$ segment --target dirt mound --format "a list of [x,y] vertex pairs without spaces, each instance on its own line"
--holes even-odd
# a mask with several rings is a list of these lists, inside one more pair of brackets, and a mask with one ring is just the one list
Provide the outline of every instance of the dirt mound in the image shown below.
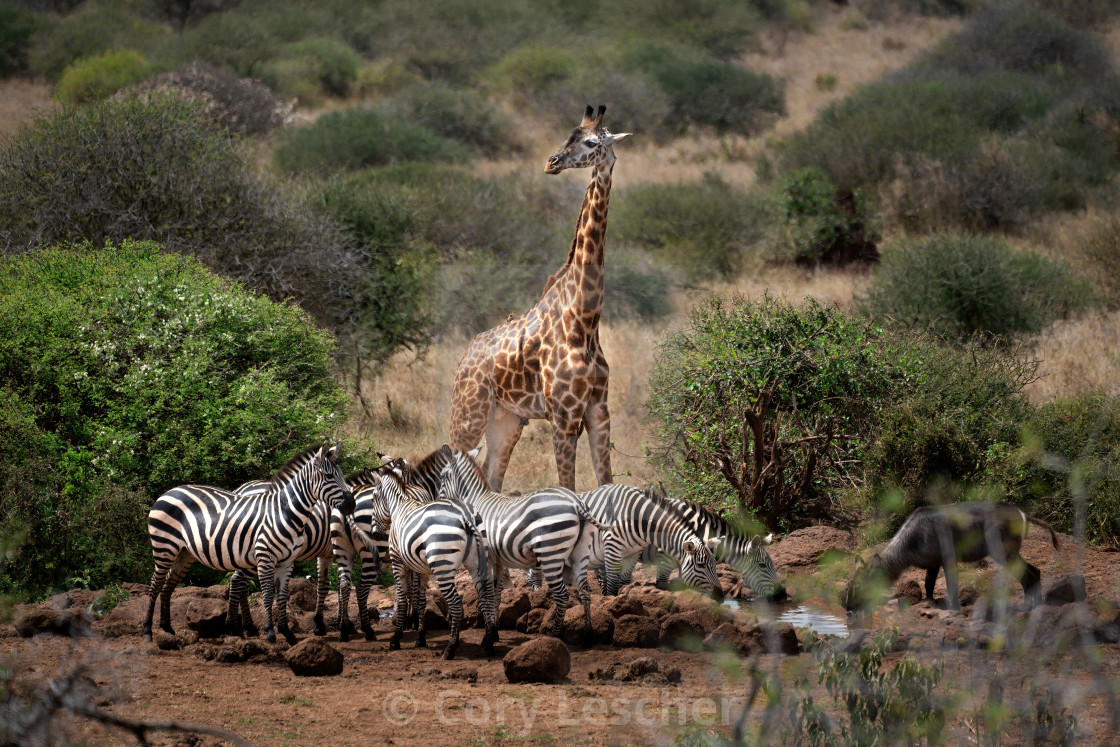
[[772,544],[768,550],[780,575],[795,573],[810,573],[816,570],[819,561],[825,552],[830,550],[851,551],[854,546],[854,539],[850,532],[832,527],[824,526],[814,526],[796,530]]

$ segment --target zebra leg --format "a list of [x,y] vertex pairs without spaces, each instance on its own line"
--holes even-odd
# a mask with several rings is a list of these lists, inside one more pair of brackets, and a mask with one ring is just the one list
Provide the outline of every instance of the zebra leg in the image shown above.
[[657,556],[655,563],[655,567],[659,570],[655,584],[658,589],[668,589],[669,585],[669,580],[677,561],[669,556],[662,553]]
[[621,558],[621,548],[613,541],[608,541],[604,547],[604,566],[602,572],[606,577],[600,576],[601,589],[604,596],[617,596],[621,584],[620,575],[627,559]]
[[[152,642],[152,629],[156,600],[167,583],[170,572],[175,563],[174,558],[170,562],[166,560],[156,560],[155,569],[149,583],[149,605],[143,628],[143,636],[145,641]],[[164,617],[165,622],[170,618]]]
[[248,584],[249,580],[246,576],[246,588],[241,594],[239,603],[240,609],[242,628],[244,635],[248,637],[257,637],[259,632],[252,617],[249,601]]
[[471,576],[476,592],[480,609],[482,613],[486,629],[482,641],[482,645],[487,656],[492,656],[494,652],[494,645],[498,640],[496,589],[494,577],[490,572],[489,550],[485,549],[480,553],[469,553],[464,564]]
[[248,583],[245,573],[240,569],[233,573],[228,586],[228,595],[227,614],[225,624],[227,634],[235,636],[241,636],[243,632],[243,620],[240,615],[242,602],[247,606],[245,599],[247,595]]
[[362,561],[362,568],[356,592],[360,626],[368,642],[377,639],[370,618],[370,611],[368,607],[368,596],[370,591],[377,582],[377,577],[379,570],[379,564],[373,554],[363,549],[361,553]]
[[567,609],[569,600],[569,593],[563,578],[564,564],[562,560],[551,560],[548,565],[541,563],[541,570],[552,593],[555,606],[555,612],[552,629],[549,635],[562,639],[565,613]]
[[405,618],[407,611],[407,604],[402,603],[408,593],[412,572],[406,568],[394,556],[391,562],[395,580],[396,607],[393,619],[394,631],[389,644],[389,650],[399,650],[401,638],[403,637]]
[[572,570],[576,577],[578,594],[584,610],[585,625],[581,643],[585,648],[591,646],[594,641],[594,632],[591,619],[591,589],[588,579],[587,560],[586,558]]
[[[352,557],[344,557],[336,554],[335,559],[338,565],[338,626],[341,643],[348,641],[355,630],[348,615],[351,587]],[[361,585],[358,589],[359,608],[361,611]]]
[[173,635],[174,631],[171,624],[171,598],[174,590],[186,575],[194,560],[181,553],[169,571],[161,593],[161,630]]
[[436,573],[437,584],[448,606],[450,630],[450,637],[447,645],[442,653],[442,657],[447,660],[453,659],[459,642],[459,632],[463,616],[463,606],[461,597],[455,585],[453,570],[443,570]]
[[260,582],[262,594],[262,602],[265,612],[265,627],[266,639],[270,644],[276,642],[276,631],[273,620],[273,603],[275,595],[276,578],[275,573],[275,561],[270,558],[266,558],[258,562],[258,577]]
[[527,581],[530,587],[535,590],[541,588],[541,575],[539,570],[536,566],[528,570],[526,575]]
[[428,575],[415,574],[411,589],[411,616],[416,616],[418,633],[415,648],[427,648],[425,615],[427,603],[427,597]]
[[325,556],[318,556],[317,561],[318,582],[317,589],[316,609],[314,617],[314,635],[323,637],[326,633],[325,616],[326,599],[329,589],[330,558]]
[[297,639],[289,629],[287,612],[288,594],[288,585],[294,567],[290,563],[277,569],[276,576],[277,595],[276,599],[277,609],[277,630],[290,645],[294,645]]

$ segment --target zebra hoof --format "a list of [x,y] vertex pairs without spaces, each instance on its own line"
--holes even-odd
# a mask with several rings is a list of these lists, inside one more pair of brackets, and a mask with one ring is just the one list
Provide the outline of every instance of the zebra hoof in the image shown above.
[[401,647],[399,638],[395,636],[389,641],[389,650],[392,651],[400,650]]
[[269,644],[274,644],[276,641],[276,636],[274,632],[270,631],[266,634],[266,639]]
[[250,638],[254,638],[259,636],[260,632],[258,628],[254,625],[250,626],[244,626],[244,633],[245,637]]
[[372,629],[366,629],[362,632],[364,632],[364,636],[366,641],[376,641],[376,632]]
[[421,637],[416,640],[415,648],[429,648],[425,638]]
[[445,660],[451,660],[454,658],[457,647],[449,644],[444,650],[441,657]]
[[327,631],[326,626],[324,622],[321,618],[314,619],[314,636],[325,636]]

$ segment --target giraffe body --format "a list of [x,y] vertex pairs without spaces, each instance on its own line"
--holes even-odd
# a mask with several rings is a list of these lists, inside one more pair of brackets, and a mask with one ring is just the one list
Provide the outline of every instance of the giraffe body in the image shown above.
[[451,405],[450,442],[454,448],[469,452],[484,438],[487,445],[484,469],[491,488],[500,492],[510,455],[529,419],[550,421],[559,486],[575,490],[575,447],[581,431],[587,429],[593,464],[599,484],[611,482],[608,395],[609,366],[599,343],[598,329],[604,293],[604,244],[614,159],[613,144],[628,134],[613,135],[602,126],[603,106],[596,117],[590,105],[581,123],[547,164],[546,173],[555,174],[570,168],[592,168],[592,176],[582,204],[567,263],[548,279],[539,301],[524,314],[475,337],[457,366]]

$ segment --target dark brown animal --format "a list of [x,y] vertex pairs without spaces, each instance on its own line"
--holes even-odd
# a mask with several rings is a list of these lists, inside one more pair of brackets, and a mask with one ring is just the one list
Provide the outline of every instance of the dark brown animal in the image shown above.
[[1023,587],[1028,607],[1041,602],[1041,574],[1037,568],[1024,560],[1020,554],[1021,543],[1031,522],[1049,530],[1054,548],[1058,548],[1057,534],[1045,521],[1029,516],[1013,505],[1002,502],[966,502],[938,507],[921,507],[911,514],[883,550],[875,554],[867,564],[860,564],[845,590],[843,604],[847,610],[870,607],[878,589],[889,588],[907,568],[916,567],[926,570],[925,595],[931,601],[938,573],[944,567],[949,607],[960,609],[957,570],[958,561],[974,562],[989,556],[1012,571],[1023,568],[1019,580]]

